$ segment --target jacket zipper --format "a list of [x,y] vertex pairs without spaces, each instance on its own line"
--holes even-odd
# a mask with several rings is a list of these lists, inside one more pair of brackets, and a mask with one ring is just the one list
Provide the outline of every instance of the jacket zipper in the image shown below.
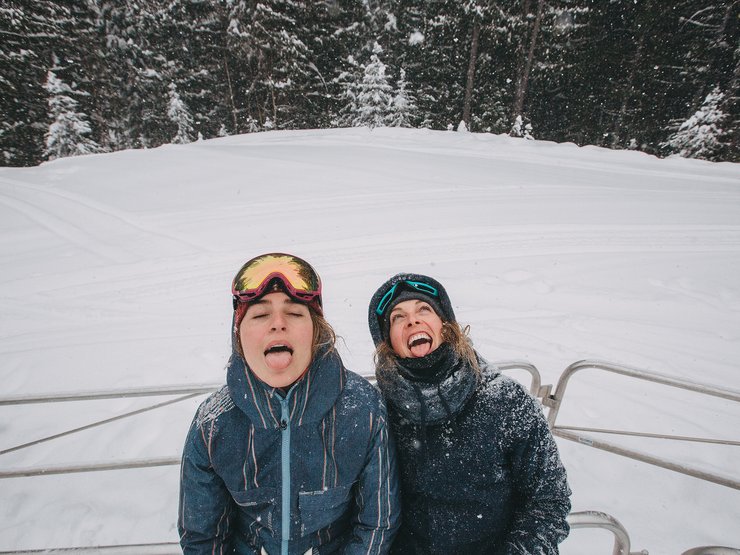
[[281,505],[282,509],[281,520],[281,555],[288,555],[290,532],[290,495],[291,491],[290,470],[290,420],[288,402],[288,396],[280,400],[281,408],[281,460],[282,482]]

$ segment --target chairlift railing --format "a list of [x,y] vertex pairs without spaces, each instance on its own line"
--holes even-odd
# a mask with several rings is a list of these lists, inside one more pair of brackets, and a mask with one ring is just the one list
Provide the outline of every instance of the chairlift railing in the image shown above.
[[[79,432],[175,404],[218,389],[222,385],[200,384],[151,387],[130,389],[52,394],[40,396],[14,396],[0,399],[0,406],[7,406],[46,403],[84,401],[138,397],[179,395],[179,397],[101,420],[28,442],[0,450],[0,455],[17,451]],[[77,473],[154,467],[180,464],[180,457],[160,457],[110,462],[67,465],[53,465],[0,471],[0,479]]]
[[571,529],[592,528],[599,528],[609,530],[614,536],[614,544],[612,555],[649,555],[645,549],[635,553],[630,551],[631,545],[629,536],[626,530],[618,520],[612,516],[606,513],[594,511],[572,512],[566,517]]
[[69,554],[92,555],[182,555],[182,551],[178,543],[174,542],[162,542],[160,543],[126,544],[116,545],[75,547],[43,549],[37,549],[9,551],[0,551],[0,555],[26,555],[49,554]]
[[[740,481],[724,476],[717,475],[668,460],[625,448],[587,436],[585,432],[628,435],[740,446],[740,441],[679,436],[557,425],[556,421],[570,378],[578,371],[589,368],[602,370],[734,401],[740,403],[740,391],[698,383],[602,361],[592,360],[579,361],[567,367],[561,376],[553,394],[551,385],[542,386],[539,371],[530,362],[514,360],[499,362],[495,365],[502,371],[523,370],[531,375],[530,391],[548,410],[548,423],[556,436],[736,489],[740,489]],[[187,400],[216,390],[223,384],[201,384],[54,394],[42,396],[19,396],[0,398],[0,406],[154,396],[178,395],[179,397],[2,450],[0,455],[30,447],[34,445]],[[98,463],[30,468],[0,471],[0,479],[100,471],[180,465],[180,457],[160,457]],[[178,544],[173,542],[159,543],[60,548],[18,551],[0,551],[0,555],[15,555],[41,553],[70,553],[110,555],[168,555],[180,552]],[[623,526],[611,515],[593,511],[571,513],[567,518],[572,529],[597,527],[611,531],[615,537],[613,555],[646,555],[648,551],[630,552],[629,536]],[[740,549],[710,546],[690,549],[681,555],[740,555]]]
[[717,546],[703,546],[690,549],[682,553],[682,555],[740,555],[740,549],[727,547]]
[[[17,396],[0,398],[0,406],[22,405],[58,402],[67,402],[139,397],[180,395],[180,397],[145,407],[39,439],[1,450],[0,455],[23,449],[62,437],[187,400],[200,395],[212,392],[220,388],[223,384],[201,384],[199,385],[181,385],[84,392],[71,392],[38,396]],[[53,465],[0,471],[0,479],[117,470],[179,465],[180,457],[158,457],[109,462],[68,465]],[[498,363],[497,367],[502,370],[509,371],[518,369],[527,371],[531,376],[530,392],[534,395],[539,395],[541,387],[541,379],[537,368],[529,362],[512,360]],[[370,376],[369,380],[374,383],[375,379]]]
[[543,398],[543,404],[549,408],[548,422],[553,434],[559,437],[644,462],[670,470],[735,489],[740,489],[740,480],[719,474],[705,471],[696,467],[628,448],[588,435],[584,432],[619,434],[620,435],[645,437],[740,446],[740,441],[728,439],[714,439],[658,434],[580,427],[558,426],[556,421],[570,379],[575,373],[587,369],[597,369],[643,380],[736,402],[740,402],[740,391],[676,378],[656,373],[598,360],[582,360],[568,366],[561,376],[554,393]]

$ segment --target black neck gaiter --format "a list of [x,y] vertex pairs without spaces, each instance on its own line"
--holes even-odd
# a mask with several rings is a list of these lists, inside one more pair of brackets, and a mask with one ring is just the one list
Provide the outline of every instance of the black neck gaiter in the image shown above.
[[454,351],[449,343],[442,343],[439,347],[424,357],[412,358],[397,358],[397,362],[400,374],[405,378],[412,381],[431,383],[440,383],[446,378],[454,372],[461,361],[456,356]]

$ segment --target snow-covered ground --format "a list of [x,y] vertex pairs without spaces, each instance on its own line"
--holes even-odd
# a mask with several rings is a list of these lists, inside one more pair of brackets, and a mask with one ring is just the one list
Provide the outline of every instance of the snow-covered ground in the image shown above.
[[[220,383],[229,348],[230,279],[245,259],[273,250],[293,252],[311,261],[324,279],[326,315],[344,340],[340,346],[348,367],[370,376],[372,345],[366,323],[367,301],[386,277],[403,270],[430,274],[446,285],[460,321],[470,324],[477,349],[490,360],[525,359],[539,367],[544,383],[554,384],[567,365],[583,358],[597,358],[738,390],[740,376],[740,166],[679,159],[660,160],[645,154],[476,134],[393,129],[350,129],[253,134],[154,149],[65,159],[27,169],[0,169],[0,376],[2,397],[190,383]],[[176,541],[178,467],[168,467],[0,480],[0,550]],[[740,547],[740,492],[564,440],[558,440],[573,490],[573,510],[600,510],[615,516],[629,531],[633,550],[646,549],[653,555],[678,553],[700,544]],[[557,423],[739,440],[739,404],[591,371],[573,377]],[[0,471],[30,467],[178,455],[199,398],[0,456]],[[0,407],[0,450],[167,399],[137,399]],[[609,436],[611,440],[738,479],[740,447]],[[608,532],[576,530],[563,545],[563,554],[611,554],[612,537]]]

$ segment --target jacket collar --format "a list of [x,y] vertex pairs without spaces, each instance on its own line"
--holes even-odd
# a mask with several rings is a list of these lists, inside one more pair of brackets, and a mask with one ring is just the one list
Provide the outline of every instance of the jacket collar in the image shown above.
[[266,429],[279,428],[281,419],[281,400],[287,399],[291,423],[298,426],[308,422],[320,421],[335,404],[346,383],[346,371],[338,354],[334,351],[329,352],[320,349],[312,361],[307,372],[291,387],[284,397],[278,388],[272,387],[258,379],[239,353],[233,352],[227,367],[227,381],[230,395],[236,406],[245,413],[254,425]]

